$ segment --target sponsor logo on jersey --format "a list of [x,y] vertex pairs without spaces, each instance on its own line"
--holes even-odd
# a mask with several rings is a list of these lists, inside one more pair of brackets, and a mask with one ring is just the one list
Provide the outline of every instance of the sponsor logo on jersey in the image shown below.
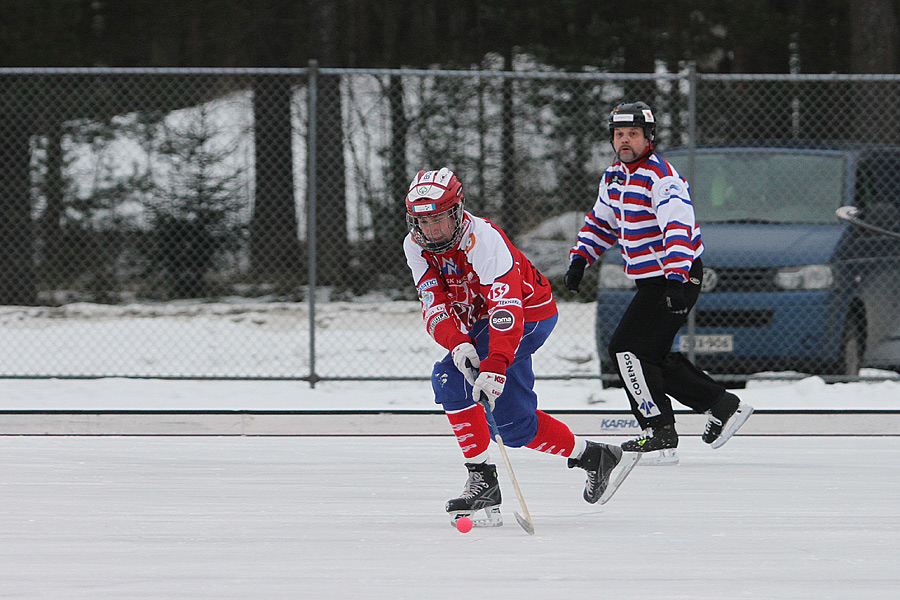
[[429,289],[437,286],[437,278],[432,278],[422,282],[416,289],[421,292],[421,291]]
[[446,312],[446,308],[445,304],[439,304],[441,305],[434,306],[427,311],[424,318],[427,320],[433,316],[441,312]]
[[473,248],[475,246],[476,240],[474,233],[470,233],[466,241],[464,248],[464,252],[470,252]]
[[504,299],[497,302],[496,306],[500,307],[501,306],[510,306],[508,305],[522,306],[522,301],[514,298],[515,299]]
[[509,291],[509,285],[505,283],[501,282],[494,282],[491,287],[489,295],[490,300],[496,302],[504,298]]
[[515,317],[511,312],[505,309],[499,309],[494,311],[490,318],[490,326],[494,329],[500,331],[506,331],[512,328],[515,323]]
[[667,198],[673,195],[677,195],[682,193],[683,189],[680,183],[676,182],[670,182],[664,186],[661,191],[661,198]]
[[455,264],[452,259],[442,257],[441,269],[441,273],[445,275],[461,275],[462,271],[459,270]]
[[435,296],[433,292],[426,291],[420,294],[420,299],[422,303],[423,309],[427,311],[427,310],[431,308],[435,300]]
[[429,322],[429,326],[428,331],[429,331],[429,335],[434,336],[434,332],[436,327],[440,322],[449,318],[449,315],[445,312],[444,312],[437,315]]

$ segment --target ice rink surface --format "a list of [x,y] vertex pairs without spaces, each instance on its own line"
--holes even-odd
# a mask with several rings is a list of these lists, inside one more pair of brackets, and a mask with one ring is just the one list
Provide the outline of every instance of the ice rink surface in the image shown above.
[[516,524],[512,512],[520,510],[498,451],[492,450],[504,490],[504,527],[461,534],[449,525],[443,502],[461,491],[466,474],[453,436],[424,437],[0,437],[2,480],[0,487],[0,598],[95,599],[163,598],[476,599],[499,600],[601,598],[730,599],[895,599],[900,591],[900,437],[793,437],[737,436],[719,450],[710,450],[695,436],[682,437],[679,466],[638,466],[607,506],[587,505],[582,499],[583,471],[566,469],[565,459],[516,448],[509,453],[537,533],[528,537]]

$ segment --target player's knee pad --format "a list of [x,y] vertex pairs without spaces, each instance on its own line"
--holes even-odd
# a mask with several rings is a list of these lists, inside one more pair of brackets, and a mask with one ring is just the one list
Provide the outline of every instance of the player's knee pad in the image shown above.
[[445,411],[454,411],[461,410],[472,405],[472,399],[467,391],[465,379],[461,372],[457,369],[451,359],[435,363],[432,373],[431,381],[436,404],[441,404]]

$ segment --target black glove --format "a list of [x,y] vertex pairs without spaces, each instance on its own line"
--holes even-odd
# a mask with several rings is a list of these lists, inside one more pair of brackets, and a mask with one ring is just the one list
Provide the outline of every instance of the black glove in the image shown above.
[[583,258],[579,256],[575,256],[572,260],[564,278],[565,286],[571,291],[578,292],[580,284],[583,278],[585,269],[587,265],[587,261]]
[[684,284],[676,280],[667,279],[664,300],[667,309],[669,313],[679,315],[687,314],[688,310],[684,294]]

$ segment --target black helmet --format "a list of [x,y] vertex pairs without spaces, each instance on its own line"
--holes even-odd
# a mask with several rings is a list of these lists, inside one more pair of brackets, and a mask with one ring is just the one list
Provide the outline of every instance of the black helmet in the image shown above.
[[609,115],[608,124],[611,143],[613,140],[615,127],[639,127],[643,128],[645,136],[652,144],[655,140],[657,124],[649,105],[639,101],[639,102],[619,104]]

